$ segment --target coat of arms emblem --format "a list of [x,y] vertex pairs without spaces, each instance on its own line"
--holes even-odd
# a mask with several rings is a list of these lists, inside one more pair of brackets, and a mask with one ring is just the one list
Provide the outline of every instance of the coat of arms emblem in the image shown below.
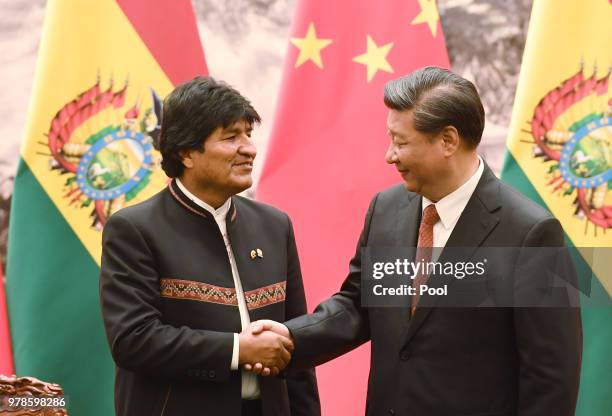
[[126,105],[127,80],[122,88],[115,89],[112,80],[107,88],[101,89],[99,76],[96,83],[59,109],[51,122],[47,136],[47,143],[40,143],[48,147],[51,157],[49,161],[50,168],[66,176],[64,197],[70,205],[79,208],[89,208],[93,227],[100,230],[110,215],[122,207],[147,186],[151,174],[159,163],[155,152],[158,148],[162,108],[162,102],[154,90],[150,89],[151,105],[143,111],[140,98],[130,106]]
[[596,67],[591,76],[587,77],[582,66],[579,71],[564,81],[556,88],[546,94],[536,106],[530,123],[532,136],[535,142],[533,154],[544,162],[550,162],[548,171],[551,179],[547,182],[553,192],[557,192],[572,199],[577,217],[586,221],[585,227],[593,223],[596,236],[598,226],[604,230],[612,228],[612,101],[608,94],[609,82],[612,69],[598,79]]

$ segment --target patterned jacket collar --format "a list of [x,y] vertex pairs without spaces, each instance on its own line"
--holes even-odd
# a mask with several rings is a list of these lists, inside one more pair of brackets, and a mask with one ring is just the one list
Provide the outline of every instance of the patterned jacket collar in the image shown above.
[[[212,221],[215,221],[213,215],[208,211],[195,203],[183,193],[177,184],[176,179],[172,179],[168,186],[168,190],[172,196],[177,202],[180,205],[192,214],[200,216]],[[227,220],[232,223],[236,221],[237,214],[235,206],[235,198],[231,196],[231,204],[227,216]]]

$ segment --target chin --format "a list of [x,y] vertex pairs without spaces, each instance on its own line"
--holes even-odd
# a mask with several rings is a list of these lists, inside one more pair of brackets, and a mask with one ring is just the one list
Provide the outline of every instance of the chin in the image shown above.
[[237,193],[243,192],[251,187],[253,183],[252,179],[249,178],[248,180],[243,180],[237,181],[234,183],[234,187]]
[[410,182],[405,181],[404,180],[403,185],[405,188],[407,190],[411,192],[416,192],[416,191],[418,188],[415,184]]

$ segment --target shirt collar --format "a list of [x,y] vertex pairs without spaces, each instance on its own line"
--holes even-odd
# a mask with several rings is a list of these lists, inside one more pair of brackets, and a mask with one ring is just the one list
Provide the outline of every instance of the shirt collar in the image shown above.
[[231,204],[231,198],[228,198],[217,210],[210,205],[200,199],[190,192],[182,183],[177,177],[175,182],[183,194],[187,197],[193,202],[213,215],[217,219],[225,220],[225,218],[230,208]]
[[[436,209],[443,225],[446,230],[451,229],[455,225],[466,206],[474,191],[484,171],[484,163],[480,156],[478,156],[479,161],[479,165],[475,173],[463,184],[458,188],[435,203]],[[422,199],[422,211],[434,202],[424,197]]]

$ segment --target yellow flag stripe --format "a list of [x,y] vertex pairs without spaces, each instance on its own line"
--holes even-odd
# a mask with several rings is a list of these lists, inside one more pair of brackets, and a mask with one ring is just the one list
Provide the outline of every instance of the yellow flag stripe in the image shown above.
[[[609,73],[612,62],[612,5],[609,1],[595,0],[576,1],[564,0],[556,1],[536,0],[534,4],[513,113],[508,144],[509,150],[551,211],[560,221],[576,247],[612,247],[612,232],[604,233],[602,229],[586,219],[584,215],[576,215],[577,207],[574,202],[578,193],[575,189],[571,195],[564,195],[564,191],[570,189],[569,182],[565,183],[558,170],[550,172],[551,167],[558,165],[557,161],[546,161],[540,157],[533,157],[537,147],[533,142],[531,121],[534,116],[534,111],[541,99],[583,68],[585,80],[595,74],[597,79],[605,78]],[[608,102],[612,97],[612,85],[604,95],[592,94],[574,104],[557,119],[549,134],[562,140],[569,140],[569,127],[590,114],[609,112]],[[595,273],[602,281],[608,292],[612,294],[612,278],[608,277],[612,259],[595,259],[591,262]],[[592,134],[597,137],[610,140],[612,130],[603,128]],[[612,206],[612,193],[608,191],[604,203]],[[562,144],[556,150],[562,152]],[[596,195],[588,189],[589,195]]]
[[[52,120],[60,109],[94,84],[99,74],[102,92],[108,88],[112,79],[115,91],[120,90],[127,79],[128,85],[124,106],[116,110],[106,110],[93,117],[75,131],[71,138],[70,143],[81,144],[93,133],[106,126],[122,123],[125,112],[136,103],[140,103],[141,118],[144,110],[151,107],[150,88],[154,89],[162,99],[172,88],[172,84],[117,4],[111,0],[84,2],[77,0],[52,0],[48,3],[24,142],[22,148],[22,156],[32,172],[92,257],[99,265],[101,252],[101,231],[92,226],[91,212],[94,204],[82,209],[79,202],[70,205],[73,196],[78,194],[78,190],[66,198],[71,188],[66,186],[66,182],[73,174],[60,175],[59,171],[50,169],[51,156],[43,155],[50,150],[44,145]],[[166,176],[157,168],[151,176],[150,183],[131,203],[146,199],[161,189],[166,184]]]

